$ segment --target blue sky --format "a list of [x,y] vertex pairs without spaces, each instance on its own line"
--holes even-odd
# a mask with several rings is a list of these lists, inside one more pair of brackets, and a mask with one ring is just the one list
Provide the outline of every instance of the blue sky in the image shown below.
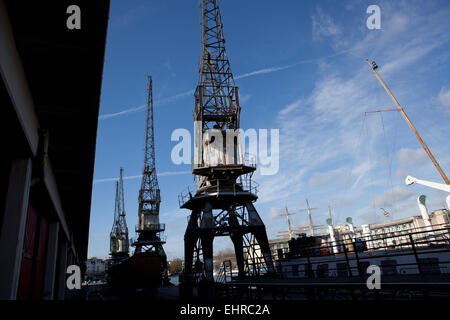
[[[417,185],[406,186],[403,181],[408,174],[427,180],[443,182],[399,112],[363,115],[365,111],[394,108],[394,104],[370,70],[364,59],[376,60],[379,72],[400,102],[445,171],[450,177],[450,147],[448,128],[450,117],[450,4],[446,1],[254,1],[228,1],[220,2],[227,52],[241,97],[241,128],[280,129],[280,169],[276,175],[262,176],[258,170],[254,178],[260,185],[259,198],[255,205],[266,224],[269,238],[275,238],[278,231],[286,229],[285,220],[277,216],[287,204],[296,226],[306,225],[305,196],[313,207],[314,224],[324,224],[328,214],[328,202],[333,206],[334,224],[344,223],[347,216],[352,216],[355,224],[372,223],[419,214],[415,198],[421,194],[427,194],[431,210],[445,207],[445,193]],[[104,69],[92,199],[89,247],[89,256],[107,257],[109,250],[109,234],[113,222],[115,186],[113,180],[118,177],[120,166],[124,167],[125,208],[131,238],[137,219],[137,201],[144,154],[146,75],[152,75],[155,113],[156,160],[162,199],[160,219],[166,226],[167,243],[165,248],[169,258],[183,257],[183,237],[189,212],[178,208],[177,195],[193,182],[189,165],[174,165],[171,160],[171,150],[177,143],[170,140],[173,129],[184,128],[193,131],[193,91],[197,85],[200,50],[200,15],[198,1],[127,1],[112,0]],[[381,30],[370,30],[366,27],[367,7],[373,3],[381,7]],[[220,239],[214,242],[216,250],[232,245],[228,240]],[[392,213],[389,218],[384,217],[380,206]]]

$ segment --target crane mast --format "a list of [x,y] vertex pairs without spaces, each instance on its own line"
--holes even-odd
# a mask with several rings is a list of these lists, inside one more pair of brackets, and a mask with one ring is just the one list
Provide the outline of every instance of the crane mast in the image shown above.
[[153,96],[152,81],[152,77],[148,75],[147,108],[146,119],[145,142],[144,162],[141,185],[138,198],[138,221],[135,230],[138,234],[137,240],[132,244],[135,248],[134,254],[138,254],[142,252],[156,252],[161,257],[163,278],[167,278],[167,258],[163,246],[164,242],[162,233],[165,231],[165,224],[161,224],[159,220],[159,214],[161,198],[156,172],[155,155],[154,130]]
[[159,225],[159,211],[161,199],[160,196],[160,191],[157,178],[155,160],[154,131],[153,101],[152,86],[152,77],[148,75],[148,86],[147,105],[146,126],[144,164],[142,178],[138,201],[139,202],[138,223],[139,227],[143,228],[151,226],[156,227]]
[[111,256],[113,259],[118,258],[128,257],[129,253],[129,246],[128,229],[125,216],[126,216],[124,205],[124,198],[123,175],[123,168],[120,168],[120,177],[119,181],[116,181],[116,195],[115,199],[114,220],[113,226],[110,235],[110,246]]
[[201,43],[202,51],[199,73],[198,85],[195,94],[196,103],[194,112],[196,121],[202,121],[203,127],[203,131],[214,127],[222,130],[227,129],[235,129],[239,128],[239,120],[240,108],[238,94],[238,89],[235,84],[227,54],[225,48],[225,40],[223,34],[222,23],[217,0],[202,1],[202,39]]
[[[238,88],[235,84],[225,46],[222,21],[217,0],[201,0],[201,53],[198,83],[195,93],[194,119],[195,129],[195,143],[194,162],[192,172],[198,180],[194,196],[189,188],[187,193],[180,195],[180,207],[191,210],[188,225],[185,234],[185,279],[189,282],[194,281],[194,274],[198,274],[201,269],[206,281],[213,281],[213,241],[216,236],[230,236],[234,246],[239,274],[243,276],[250,271],[256,272],[264,264],[269,273],[275,273],[265,227],[253,204],[257,197],[251,183],[251,177],[256,168],[256,164],[246,164],[242,151],[241,140],[239,135],[240,121],[240,106]],[[258,258],[254,253],[254,245],[259,245]]]

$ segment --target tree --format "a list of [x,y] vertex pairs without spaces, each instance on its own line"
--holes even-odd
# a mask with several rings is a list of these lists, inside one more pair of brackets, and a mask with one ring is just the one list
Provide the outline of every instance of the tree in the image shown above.
[[169,270],[172,274],[177,273],[181,273],[183,268],[183,262],[180,258],[176,258],[170,261],[169,262]]
[[236,263],[236,259],[235,255],[234,250],[230,248],[225,248],[227,249],[221,250],[219,251],[214,258],[218,263],[222,263],[222,262],[227,260],[231,260],[231,262],[235,264]]

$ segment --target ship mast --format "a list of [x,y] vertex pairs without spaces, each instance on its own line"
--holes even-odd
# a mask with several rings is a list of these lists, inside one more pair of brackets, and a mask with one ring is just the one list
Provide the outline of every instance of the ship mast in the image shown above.
[[295,230],[294,230],[291,222],[289,217],[290,215],[294,215],[296,213],[292,213],[288,211],[288,208],[286,203],[285,208],[285,213],[280,213],[279,216],[286,216],[286,220],[288,228],[288,230],[279,231],[280,235],[277,236],[289,236],[289,238],[295,238]]
[[401,106],[388,87],[376,70],[378,67],[374,61],[371,64],[367,58],[366,60],[373,72],[394,102],[415,135],[424,149],[427,154],[433,163],[446,184],[450,186],[450,182],[449,180],[434,157],[429,149],[412,123]]
[[315,210],[318,208],[311,208],[309,204],[308,198],[307,197],[305,198],[306,202],[306,208],[302,209],[299,209],[299,211],[306,211],[308,215],[308,222],[309,226],[307,227],[301,227],[296,230],[299,232],[306,231],[308,228],[311,236],[314,236],[314,230],[316,229],[320,229],[324,226],[322,225],[313,225],[311,210]]
[[329,204],[328,203],[329,214],[329,218],[331,222],[331,224],[333,224],[332,213],[331,209],[331,205]]
[[312,210],[316,210],[316,208],[311,208],[309,205],[308,199],[307,197],[305,198],[306,202],[306,209],[300,209],[302,210],[300,211],[304,211],[306,210],[308,215],[309,224],[309,228],[310,230],[311,236],[314,236],[314,227],[312,221],[312,216],[311,212]]
[[291,223],[289,217],[289,215],[291,215],[288,211],[287,206],[286,204],[286,213],[285,213],[287,221],[288,227],[288,231],[291,238],[294,238],[294,232],[293,232]]

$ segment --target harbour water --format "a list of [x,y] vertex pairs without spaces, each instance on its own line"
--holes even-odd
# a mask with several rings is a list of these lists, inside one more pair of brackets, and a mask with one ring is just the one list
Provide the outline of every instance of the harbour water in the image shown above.
[[179,275],[173,275],[169,277],[171,283],[175,285],[176,286],[180,285],[179,284]]

